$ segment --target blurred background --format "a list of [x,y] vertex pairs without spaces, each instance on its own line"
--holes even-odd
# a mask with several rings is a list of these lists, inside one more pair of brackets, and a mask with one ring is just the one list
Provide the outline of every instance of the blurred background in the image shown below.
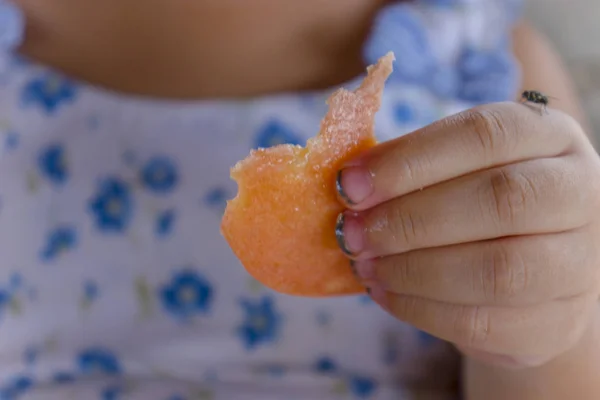
[[571,70],[598,139],[600,144],[600,0],[527,0],[526,13],[529,20],[552,40],[563,56],[567,65]]

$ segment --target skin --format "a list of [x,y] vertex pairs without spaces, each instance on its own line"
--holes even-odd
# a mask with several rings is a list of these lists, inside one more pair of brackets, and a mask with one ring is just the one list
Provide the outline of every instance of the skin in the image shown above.
[[[576,344],[549,362],[534,368],[516,369],[509,369],[478,361],[470,356],[466,358],[463,374],[467,398],[476,400],[481,399],[497,400],[512,399],[518,400],[541,399],[595,399],[600,397],[600,384],[596,373],[600,368],[600,311],[597,304],[592,313],[588,328]],[[558,98],[551,101],[551,106],[575,117],[590,134],[589,123],[585,118],[572,83],[561,61],[552,47],[545,38],[529,26],[522,24],[515,31],[515,53],[520,59],[523,66],[523,85],[525,89],[538,88]],[[598,243],[600,239],[591,234],[586,240]],[[585,253],[578,255],[585,257]]]
[[[600,385],[594,373],[600,369],[599,255],[600,225],[595,211],[600,204],[600,162],[585,132],[586,122],[571,83],[554,51],[540,35],[523,23],[514,31],[515,53],[523,65],[523,88],[545,92],[560,100],[551,100],[548,116],[523,104],[507,103],[487,105],[450,117],[402,138],[382,144],[349,164],[342,174],[342,188],[353,199],[344,228],[348,247],[355,251],[356,268],[376,301],[394,316],[453,343],[464,355],[464,377],[467,400],[562,400],[569,395],[582,400],[600,398]],[[289,3],[278,0],[255,0],[245,7],[237,0],[182,2],[175,8],[172,2],[147,1],[142,12],[133,0],[53,0],[15,0],[24,8],[29,22],[23,54],[101,86],[135,94],[183,98],[205,98],[258,95],[275,92],[315,89],[341,83],[363,71],[360,50],[375,11],[387,0],[311,0]],[[370,180],[360,186],[361,176]]]
[[544,38],[524,24],[515,29],[516,49],[524,68],[524,87],[538,89],[562,99],[552,103],[547,116],[536,108],[512,102],[481,106],[443,120],[411,134],[380,145],[348,163],[340,177],[345,199],[350,199],[344,225],[346,248],[353,253],[354,267],[375,301],[395,317],[454,344],[465,355],[464,376],[467,400],[514,399],[518,400],[579,398],[592,400],[600,397],[600,385],[594,373],[600,368],[600,312],[597,305],[600,291],[600,221],[597,211],[600,204],[600,160],[582,126],[586,124],[570,81],[556,55]]
[[234,0],[216,0],[178,1],[146,0],[142,9],[136,0],[13,0],[25,11],[29,22],[22,52],[45,64],[53,66],[71,75],[109,89],[137,94],[178,98],[205,98],[253,96],[276,92],[306,90],[340,84],[364,71],[360,50],[375,12],[388,0],[305,0],[301,1],[255,0],[250,2]]

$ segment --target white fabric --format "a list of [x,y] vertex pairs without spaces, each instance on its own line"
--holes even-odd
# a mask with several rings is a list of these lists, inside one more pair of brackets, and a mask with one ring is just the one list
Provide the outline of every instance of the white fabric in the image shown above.
[[[141,100],[105,93],[37,66],[6,56],[0,58],[0,167],[0,400],[130,399],[135,400],[226,400],[451,399],[457,395],[451,388],[458,375],[458,360],[451,347],[387,315],[365,296],[328,299],[304,299],[272,293],[247,275],[218,232],[225,200],[235,195],[236,186],[229,178],[229,168],[253,147],[305,140],[316,133],[324,113],[327,93],[276,96],[245,101],[185,103]],[[393,80],[385,92],[382,110],[377,116],[377,130],[382,140],[391,139],[472,104],[442,99],[420,84]],[[471,18],[468,14],[448,13],[448,18]],[[461,52],[460,42],[447,46]],[[450,20],[443,26],[458,26],[457,20]]]

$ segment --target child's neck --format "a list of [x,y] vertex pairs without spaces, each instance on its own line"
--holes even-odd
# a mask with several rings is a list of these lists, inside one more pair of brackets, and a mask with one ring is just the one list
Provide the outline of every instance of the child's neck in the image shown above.
[[146,1],[141,13],[139,0],[108,0],[96,1],[56,0],[49,2],[34,0],[16,0],[28,17],[27,39],[21,51],[32,58],[87,81],[121,91],[156,96],[196,98],[208,98],[238,96],[254,96],[276,92],[323,88],[343,83],[363,72],[361,49],[377,10],[389,0],[194,0],[173,1],[153,0]]
[[271,92],[314,89],[319,89],[343,83],[363,72],[362,47],[376,13],[387,0],[256,0],[243,2],[228,0],[222,0],[221,4],[231,3],[232,21],[236,21],[235,31],[231,33],[232,25],[221,28],[215,26],[216,35],[222,34],[227,43],[224,49],[232,55],[239,54],[245,57],[233,66],[224,66],[223,71],[248,78],[228,80],[233,87],[226,88],[221,85],[227,78],[220,81],[218,90],[223,90],[225,94],[258,95]]

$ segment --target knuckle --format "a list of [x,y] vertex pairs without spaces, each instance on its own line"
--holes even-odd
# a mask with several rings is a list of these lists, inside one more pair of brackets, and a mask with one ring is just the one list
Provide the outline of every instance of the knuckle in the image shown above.
[[562,133],[568,138],[570,142],[575,143],[580,143],[588,141],[587,136],[581,124],[572,116],[568,114],[564,113],[563,115],[562,122],[563,126],[561,128]]
[[423,230],[425,226],[422,219],[409,210],[403,207],[395,207],[393,210],[392,222],[389,226],[390,233],[397,243],[401,244],[401,247],[410,250],[416,246],[421,236],[426,234]]
[[503,109],[488,107],[478,107],[469,111],[465,119],[468,132],[475,136],[475,142],[479,144],[480,150],[485,156],[486,160],[494,160],[511,151],[515,145],[516,136],[513,127],[514,116],[515,112],[510,108]]
[[417,264],[414,256],[410,252],[394,257],[390,271],[390,280],[393,284],[395,286],[403,288],[403,292],[411,292],[412,289],[422,287],[423,283],[423,274],[421,273],[422,269]]
[[395,171],[400,171],[400,176],[401,176],[410,181],[418,180],[419,176],[423,175],[420,172],[423,170],[421,161],[415,157],[407,156],[403,156],[394,160],[400,163],[399,168],[395,167],[389,169]]
[[491,319],[489,309],[477,305],[472,307],[464,307],[458,314],[454,325],[455,333],[457,337],[457,343],[471,349],[481,349],[486,347],[491,333]]
[[480,277],[481,285],[481,290],[485,299],[494,303],[509,303],[523,293],[526,293],[528,288],[528,280],[527,267],[522,258],[508,247],[504,245],[499,245],[495,246],[490,246],[489,250],[485,253]]
[[523,213],[525,209],[537,201],[536,191],[532,181],[525,176],[511,169],[505,168],[499,168],[489,172],[486,192],[482,200],[490,203],[489,207],[491,212],[496,216],[499,225],[510,224],[515,224]]
[[426,175],[436,163],[433,152],[427,151],[408,151],[411,146],[407,146],[404,142],[400,145],[396,146],[384,156],[378,159],[375,170],[380,174],[384,173],[393,185],[398,181],[397,176],[402,177],[402,181],[420,181]]

